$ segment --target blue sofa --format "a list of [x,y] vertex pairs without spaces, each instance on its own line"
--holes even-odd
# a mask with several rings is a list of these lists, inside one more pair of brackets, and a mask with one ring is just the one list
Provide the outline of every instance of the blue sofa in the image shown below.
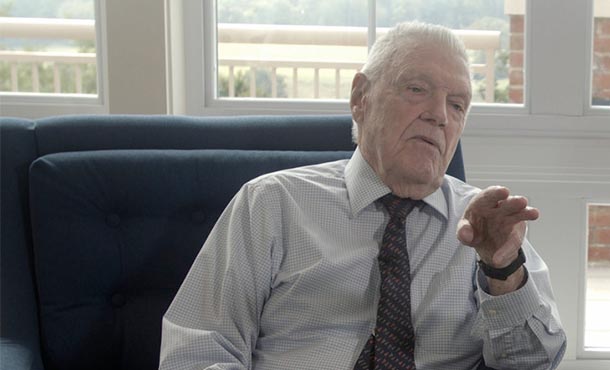
[[[157,369],[161,319],[215,221],[231,198],[246,181],[264,173],[281,169],[350,157],[353,147],[351,136],[351,118],[345,115],[309,116],[187,117],[180,116],[54,116],[37,120],[0,118],[1,247],[0,368],[4,370],[48,369]],[[457,177],[465,178],[459,147],[448,172]]]

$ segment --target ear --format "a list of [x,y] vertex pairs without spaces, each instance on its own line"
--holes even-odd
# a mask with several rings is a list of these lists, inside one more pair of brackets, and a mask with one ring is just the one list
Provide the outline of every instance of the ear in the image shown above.
[[370,84],[368,78],[362,72],[357,72],[353,79],[352,84],[350,100],[350,107],[352,114],[353,120],[360,124],[361,124],[364,117],[365,108],[366,102],[366,93]]

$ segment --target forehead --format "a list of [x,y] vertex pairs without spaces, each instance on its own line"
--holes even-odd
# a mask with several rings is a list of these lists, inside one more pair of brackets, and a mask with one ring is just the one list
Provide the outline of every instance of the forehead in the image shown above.
[[470,74],[467,63],[458,55],[450,51],[444,50],[438,47],[419,47],[408,53],[396,54],[392,63],[392,78],[396,83],[405,82],[410,79],[422,79],[433,84],[437,87],[442,87],[448,89],[450,93],[471,96],[471,89]]

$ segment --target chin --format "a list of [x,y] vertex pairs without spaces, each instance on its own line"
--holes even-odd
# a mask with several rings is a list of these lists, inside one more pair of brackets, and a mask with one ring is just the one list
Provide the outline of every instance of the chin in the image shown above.
[[390,171],[386,172],[385,180],[386,184],[402,184],[407,187],[413,189],[419,189],[417,192],[419,196],[425,193],[424,197],[432,193],[438,188],[440,187],[443,181],[444,171],[441,173],[436,163],[428,163],[424,167],[423,161],[413,161],[403,162],[401,165],[402,168],[398,167],[394,168],[394,171]]
[[432,166],[432,168],[428,167],[429,168],[423,168],[419,171],[414,171],[413,178],[417,180],[418,183],[422,184],[428,184],[432,186],[438,187],[442,183],[444,172],[440,173],[436,166]]
[[435,188],[439,187],[442,183],[443,179],[442,175],[440,178],[439,176],[435,174],[434,176],[430,176],[423,178],[422,178],[420,183],[423,185],[428,185]]

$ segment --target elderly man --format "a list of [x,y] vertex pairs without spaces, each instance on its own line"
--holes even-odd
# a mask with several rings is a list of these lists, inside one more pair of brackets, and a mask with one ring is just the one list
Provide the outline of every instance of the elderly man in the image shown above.
[[553,369],[560,363],[566,344],[545,265],[524,236],[527,221],[538,218],[538,210],[528,206],[525,198],[511,195],[505,187],[492,187],[482,191],[444,174],[463,131],[472,96],[468,64],[463,44],[447,28],[419,23],[403,23],[376,42],[363,69],[354,77],[350,102],[354,124],[354,138],[358,145],[351,159],[277,172],[252,180],[243,187],[225,210],[201,251],[163,321],[160,369],[432,369],[475,369],[486,366],[498,369]]

